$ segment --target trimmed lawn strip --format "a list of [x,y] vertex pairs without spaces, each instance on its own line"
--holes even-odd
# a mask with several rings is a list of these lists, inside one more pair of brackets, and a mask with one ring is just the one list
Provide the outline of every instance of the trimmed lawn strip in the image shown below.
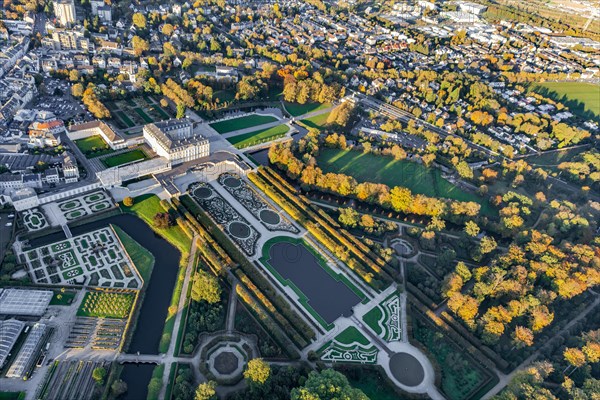
[[151,117],[146,114],[141,108],[138,107],[133,110],[147,123],[153,123],[154,121]]
[[0,400],[24,400],[26,396],[26,392],[0,392]]
[[111,225],[133,263],[139,274],[142,278],[145,285],[149,282],[155,261],[154,257],[147,249],[143,247],[133,239],[119,227],[115,225]]
[[296,103],[284,102],[285,108],[289,114],[295,117],[330,107],[333,105],[330,103],[310,103],[302,104]]
[[259,130],[236,136],[228,138],[229,142],[239,149],[251,146],[252,145],[263,143],[277,139],[283,137],[290,129],[287,125],[279,125],[275,127]]
[[[160,392],[162,388],[162,381],[164,373],[165,364],[156,365],[153,371],[151,379],[148,385],[148,389],[147,400],[158,400]],[[161,384],[158,386],[154,387],[153,381],[158,380]]]
[[142,150],[138,149],[134,149],[134,150],[126,152],[116,155],[105,158],[101,160],[104,165],[109,168],[129,163],[140,160],[144,160],[148,158],[146,154]]
[[418,163],[405,160],[396,160],[391,157],[360,152],[353,150],[346,150],[323,148],[316,157],[318,167],[322,170],[324,174],[331,172],[347,174],[355,178],[359,183],[364,182],[382,183],[390,187],[399,186],[408,188],[415,194],[421,194],[431,197],[440,197],[463,201],[472,201],[481,205],[481,212],[487,215],[496,215],[497,213],[491,205],[483,198],[477,195],[464,191],[442,177],[441,173],[438,169],[426,167]]
[[[188,262],[187,257],[182,256],[180,265],[176,284],[173,292],[169,309],[173,307],[178,308],[180,298],[183,287]],[[171,340],[175,322],[176,314],[170,315],[168,313],[159,345],[159,353],[165,353],[168,351]]]
[[114,114],[118,115],[121,120],[130,128],[136,126],[136,125],[124,112],[119,110]]
[[177,370],[179,363],[175,362],[171,364],[168,381],[165,393],[165,400],[170,400],[172,396],[172,392]]
[[282,285],[290,287],[298,296],[300,304],[317,320],[322,327],[329,331],[335,326],[332,324],[328,324],[317,311],[312,308],[306,295],[291,281],[283,278],[275,268],[268,263],[270,247],[274,244],[284,242],[302,245],[312,253],[317,259],[321,267],[337,282],[341,281],[363,301],[367,299],[365,295],[357,288],[343,275],[337,274],[329,268],[323,257],[304,240],[286,237],[275,237],[267,241],[263,247],[262,251],[262,255],[259,260]]
[[319,115],[318,115],[305,119],[301,120],[300,123],[308,128],[312,128],[320,130],[324,128],[327,124],[327,120],[330,114],[331,113],[324,113]]
[[350,326],[336,336],[334,340],[340,344],[347,345],[351,345],[355,343],[355,342],[365,346],[372,345],[369,341],[355,326]]
[[266,115],[251,114],[251,115],[244,116],[214,123],[209,125],[214,129],[221,134],[231,132],[237,130],[244,129],[269,123],[277,121],[278,119],[272,116]]

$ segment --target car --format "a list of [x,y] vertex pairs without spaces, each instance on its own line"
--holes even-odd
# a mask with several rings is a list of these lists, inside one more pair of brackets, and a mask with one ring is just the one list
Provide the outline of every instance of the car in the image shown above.
[[13,224],[9,222],[10,223],[6,223],[5,226],[9,227],[13,225]]

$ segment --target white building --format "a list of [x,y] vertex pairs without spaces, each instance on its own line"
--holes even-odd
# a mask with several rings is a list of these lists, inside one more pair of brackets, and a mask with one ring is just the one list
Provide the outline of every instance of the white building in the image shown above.
[[481,15],[487,10],[487,6],[475,3],[469,2],[463,2],[459,4],[459,6],[460,10],[464,12],[473,14],[477,15]]
[[66,26],[70,24],[74,24],[76,20],[76,13],[74,4],[74,0],[55,0],[53,4],[54,6],[54,11],[55,15],[58,19],[61,25]]
[[192,122],[188,118],[179,120],[170,120],[146,125],[143,129],[143,137],[148,144],[158,155],[166,158],[173,165],[189,161],[208,156],[210,151],[209,146],[209,141],[203,136],[199,134],[194,134]]

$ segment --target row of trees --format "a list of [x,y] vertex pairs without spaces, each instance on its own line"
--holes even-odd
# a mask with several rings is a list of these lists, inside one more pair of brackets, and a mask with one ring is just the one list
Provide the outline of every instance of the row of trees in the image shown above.
[[298,179],[304,189],[316,189],[345,197],[350,197],[402,213],[454,219],[458,218],[477,217],[481,206],[473,202],[462,202],[445,199],[433,198],[418,194],[414,196],[408,188],[398,186],[390,188],[386,185],[367,182],[359,184],[354,178],[344,174],[329,173],[325,174],[312,162],[308,166],[294,155],[290,143],[278,143],[270,147],[269,154],[269,161],[287,173],[290,178]]

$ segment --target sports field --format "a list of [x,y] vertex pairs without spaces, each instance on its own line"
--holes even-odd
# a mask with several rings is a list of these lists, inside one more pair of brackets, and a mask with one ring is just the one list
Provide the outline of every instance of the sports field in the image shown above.
[[414,162],[403,160],[395,160],[390,157],[372,154],[364,154],[358,151],[322,148],[316,158],[317,164],[324,173],[332,172],[337,173],[342,173],[352,176],[359,182],[370,182],[386,184],[391,187],[398,186],[408,187],[414,194],[421,194],[433,197],[440,197],[463,201],[473,201],[481,204],[481,211],[489,215],[494,213],[493,208],[481,197],[464,191],[443,178],[440,171],[433,168],[429,168]]
[[289,127],[286,125],[279,125],[274,127],[266,129],[259,130],[229,138],[228,141],[232,144],[237,148],[243,148],[251,146],[257,144],[263,143],[277,139],[282,137],[289,131]]
[[285,109],[294,117],[306,114],[307,113],[327,108],[333,105],[330,103],[310,103],[302,104],[285,102]]
[[219,133],[226,133],[242,129],[244,129],[269,123],[277,121],[276,117],[254,114],[245,116],[231,119],[210,124],[210,126],[214,129]]
[[589,114],[593,114],[600,119],[600,85],[578,82],[545,82],[534,85],[533,89],[538,92],[554,99],[568,106],[572,112],[585,117],[590,117]]
[[86,138],[80,139],[74,141],[75,144],[87,158],[91,158],[112,153],[113,151],[103,139],[100,135],[94,135]]
[[104,165],[109,168],[129,163],[140,160],[144,160],[148,158],[146,154],[142,150],[136,149],[131,151],[111,156],[101,160]]

